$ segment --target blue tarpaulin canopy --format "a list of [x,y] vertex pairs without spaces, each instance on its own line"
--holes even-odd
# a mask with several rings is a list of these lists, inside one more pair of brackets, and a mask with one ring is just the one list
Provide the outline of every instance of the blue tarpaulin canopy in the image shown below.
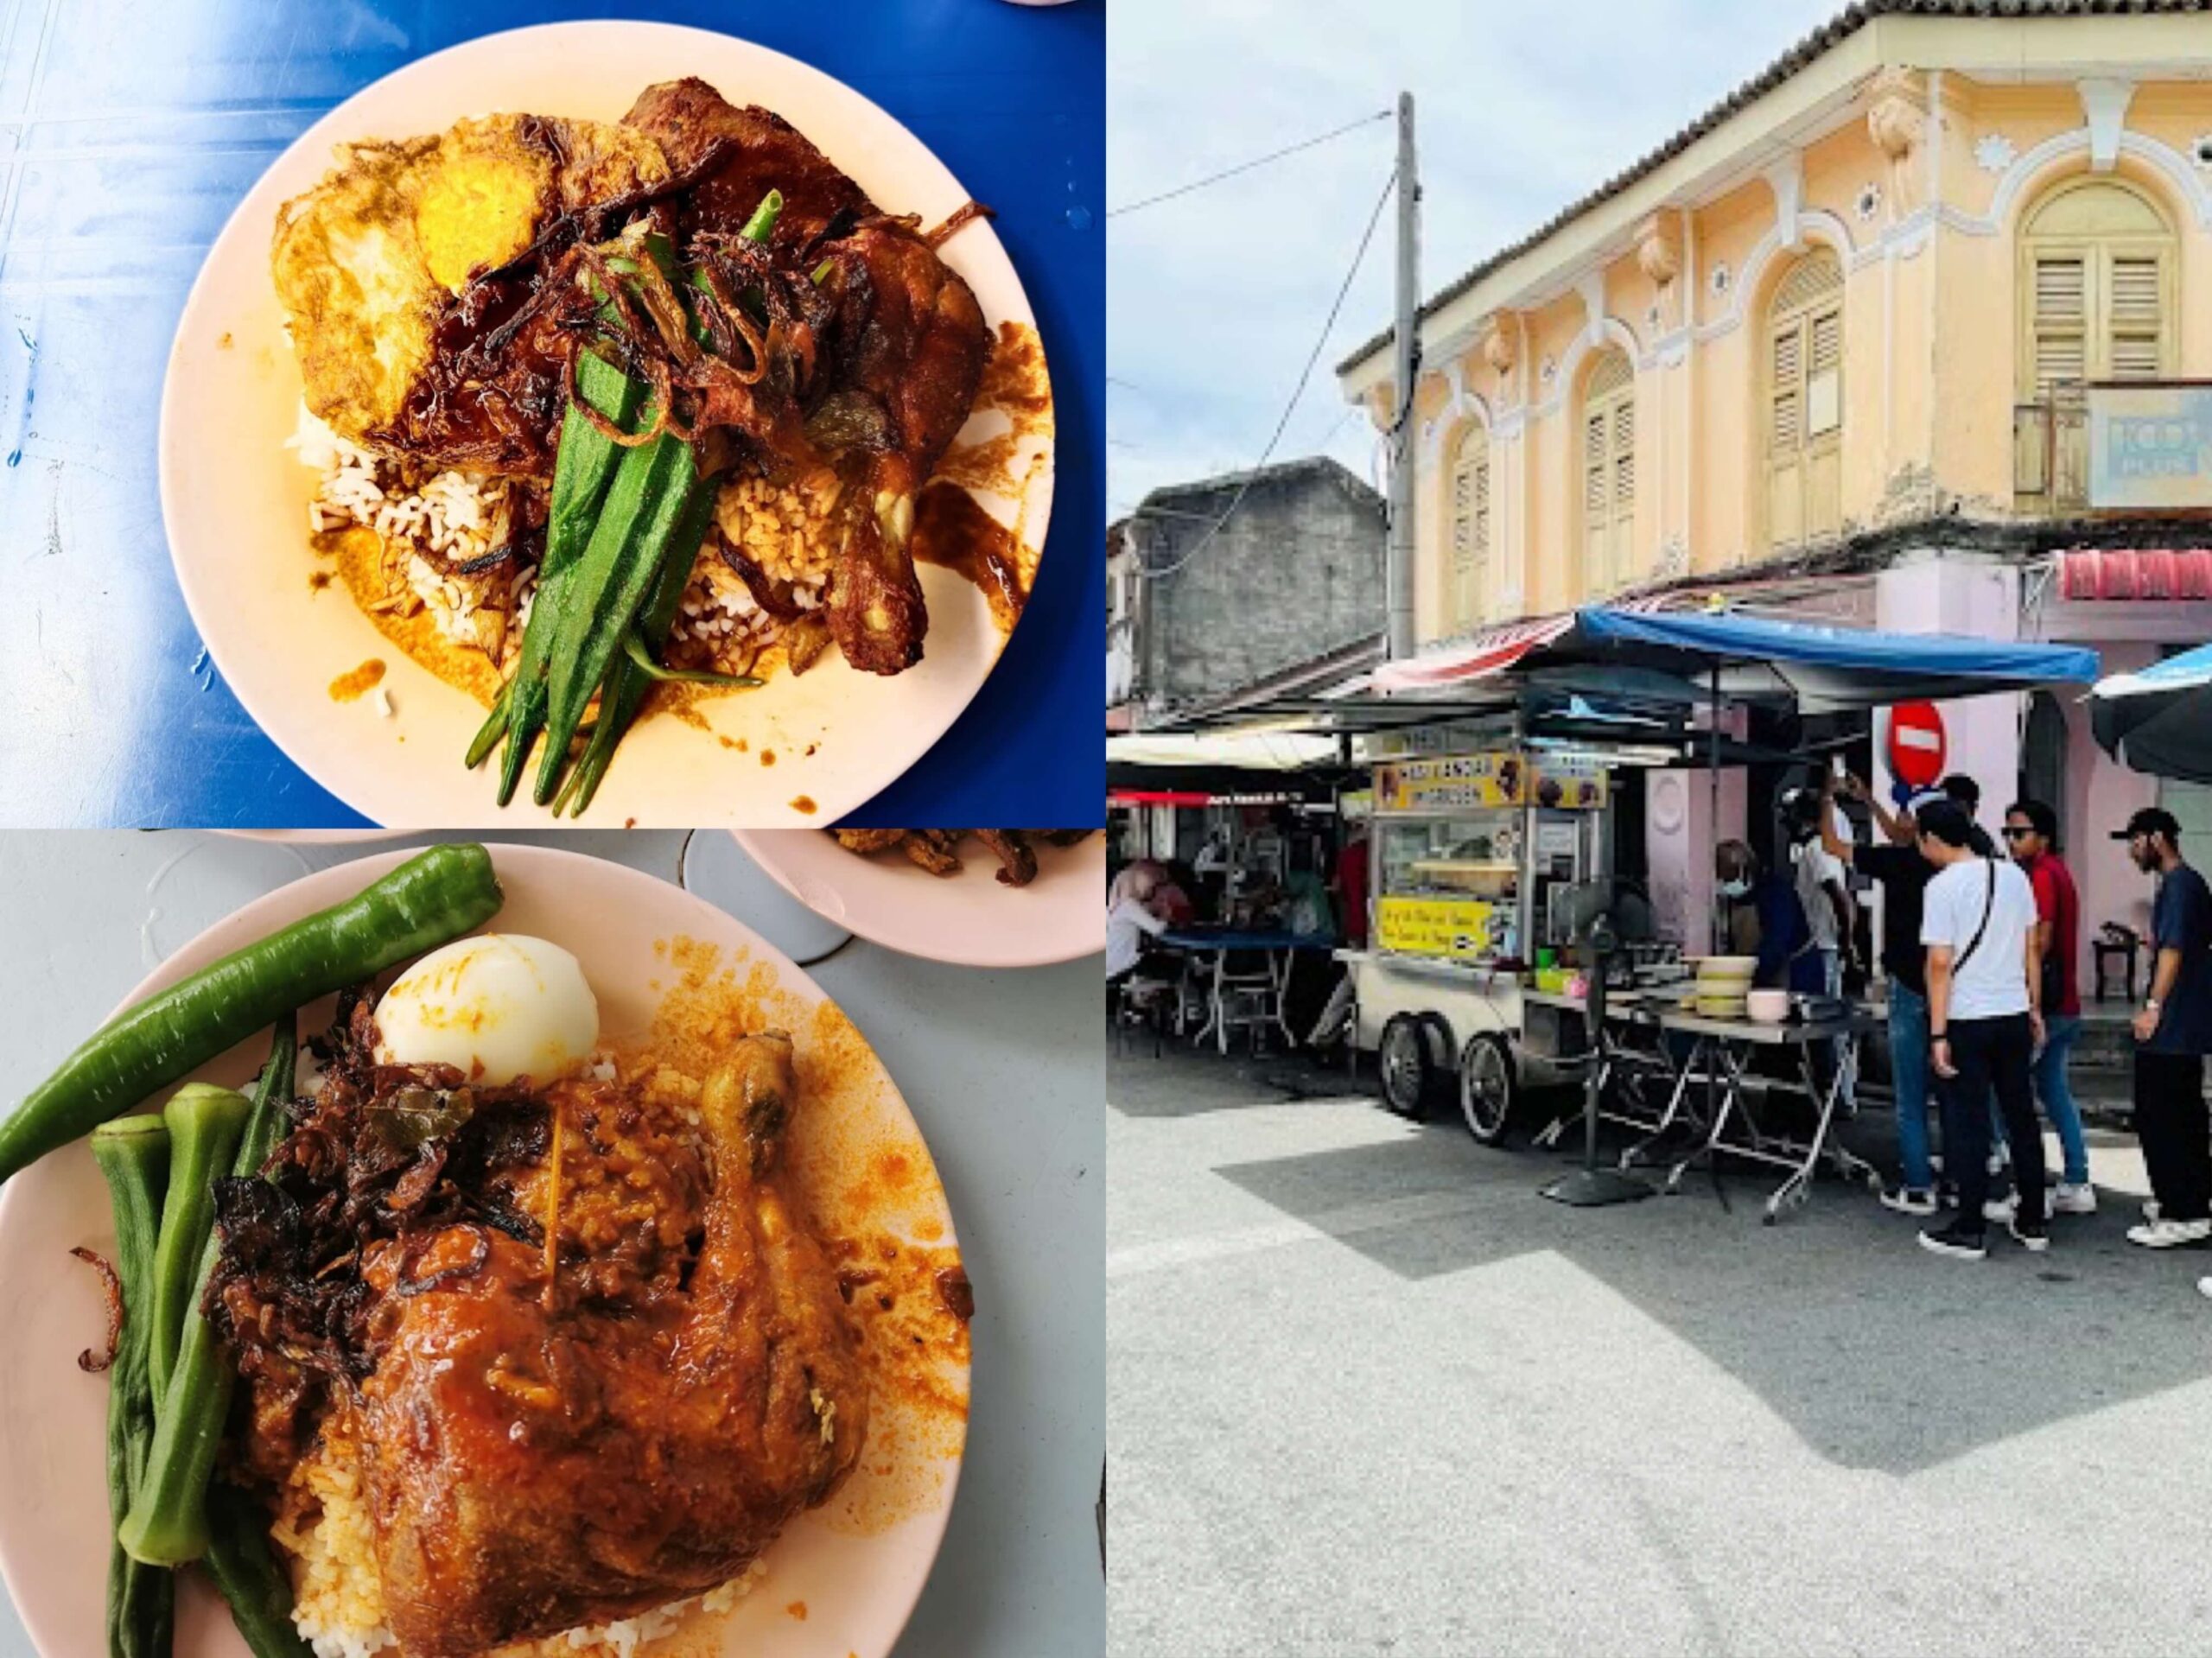
[[2171,657],[2138,672],[2116,675],[2098,682],[2092,691],[2092,727],[2099,745],[2137,771],[2199,783],[2212,783],[2212,644]]
[[2082,647],[1832,626],[1722,612],[1669,613],[1589,607],[1575,612],[1570,627],[1523,657],[1517,666],[1530,672],[1576,663],[1616,664],[1670,674],[1701,689],[1716,685],[1721,696],[1740,700],[1789,699],[1808,713],[1866,708],[1916,699],[1943,699],[2028,689],[2040,684],[2094,682],[2100,666],[2095,651]]

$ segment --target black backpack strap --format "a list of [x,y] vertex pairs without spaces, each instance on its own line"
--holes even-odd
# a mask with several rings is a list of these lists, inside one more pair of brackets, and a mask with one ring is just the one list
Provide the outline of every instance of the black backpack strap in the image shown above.
[[1993,859],[1985,859],[1988,876],[1984,912],[1980,923],[1963,952],[1954,962],[1953,970],[1955,974],[1970,959],[1982,941],[1992,917],[1996,882],[1996,864]]

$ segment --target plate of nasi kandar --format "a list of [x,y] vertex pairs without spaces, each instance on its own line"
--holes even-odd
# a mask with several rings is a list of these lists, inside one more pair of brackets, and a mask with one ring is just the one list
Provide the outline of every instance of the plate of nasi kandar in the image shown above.
[[0,1570],[38,1651],[144,1658],[880,1658],[894,1645],[942,1543],[965,1443],[973,1299],[936,1166],[908,1109],[864,1037],[798,968],[736,922],[658,880],[564,851],[457,843],[323,869],[247,906],[176,952],[0,1122]]
[[594,22],[546,25],[480,39],[418,60],[355,95],[308,130],[253,187],[216,240],[181,316],[164,388],[159,451],[163,515],[182,593],[213,660],[249,713],[315,781],[376,823],[406,828],[569,818],[619,825],[818,823],[841,816],[903,773],[983,689],[1034,584],[1053,492],[1052,395],[1033,312],[988,213],[921,143],[868,99],[806,64],[730,36],[661,24]]

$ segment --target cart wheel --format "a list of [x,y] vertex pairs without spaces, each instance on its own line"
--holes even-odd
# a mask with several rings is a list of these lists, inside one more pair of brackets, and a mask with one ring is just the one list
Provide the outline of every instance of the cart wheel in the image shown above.
[[1429,1097],[1435,1084],[1437,1061],[1432,1051],[1430,1036],[1419,1015],[1400,1013],[1387,1021],[1381,1033],[1377,1051],[1377,1066],[1384,1102],[1390,1110],[1412,1121],[1426,1119]]
[[1460,1054],[1459,1073],[1460,1109],[1471,1134],[1481,1144],[1495,1147],[1504,1140],[1518,1090],[1511,1058],[1503,1041],[1495,1036],[1478,1036],[1471,1039]]

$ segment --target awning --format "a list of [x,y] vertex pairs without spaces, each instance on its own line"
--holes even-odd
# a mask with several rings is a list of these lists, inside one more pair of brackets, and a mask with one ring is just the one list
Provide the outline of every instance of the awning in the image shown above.
[[1785,701],[1810,714],[1880,706],[1907,700],[1952,698],[2095,679],[2098,657],[2088,648],[1934,634],[1903,633],[1790,621],[1726,611],[1664,613],[1630,607],[1589,607],[1544,624],[1545,632],[1492,664],[1456,657],[1450,669],[1454,684],[1467,689],[1512,670],[1522,679],[1570,667],[1637,670],[1719,689],[1727,699]]
[[2135,673],[2113,676],[2097,683],[2092,692],[2092,729],[2100,745],[2136,771],[2198,783],[2212,783],[2212,645],[2182,653]]
[[1560,614],[1495,627],[1437,651],[1379,665],[1373,676],[1374,689],[1385,692],[1422,689],[1486,677],[1510,668],[1532,650],[1554,640],[1573,623],[1573,614]]
[[1338,740],[1299,731],[1266,727],[1201,734],[1142,734],[1107,739],[1108,797],[1132,804],[1196,804],[1208,799],[1329,799],[1338,782],[1353,774],[1342,763]]
[[2079,601],[2212,600],[2212,548],[2164,549],[2075,549],[2058,555],[2058,589],[2062,599]]

